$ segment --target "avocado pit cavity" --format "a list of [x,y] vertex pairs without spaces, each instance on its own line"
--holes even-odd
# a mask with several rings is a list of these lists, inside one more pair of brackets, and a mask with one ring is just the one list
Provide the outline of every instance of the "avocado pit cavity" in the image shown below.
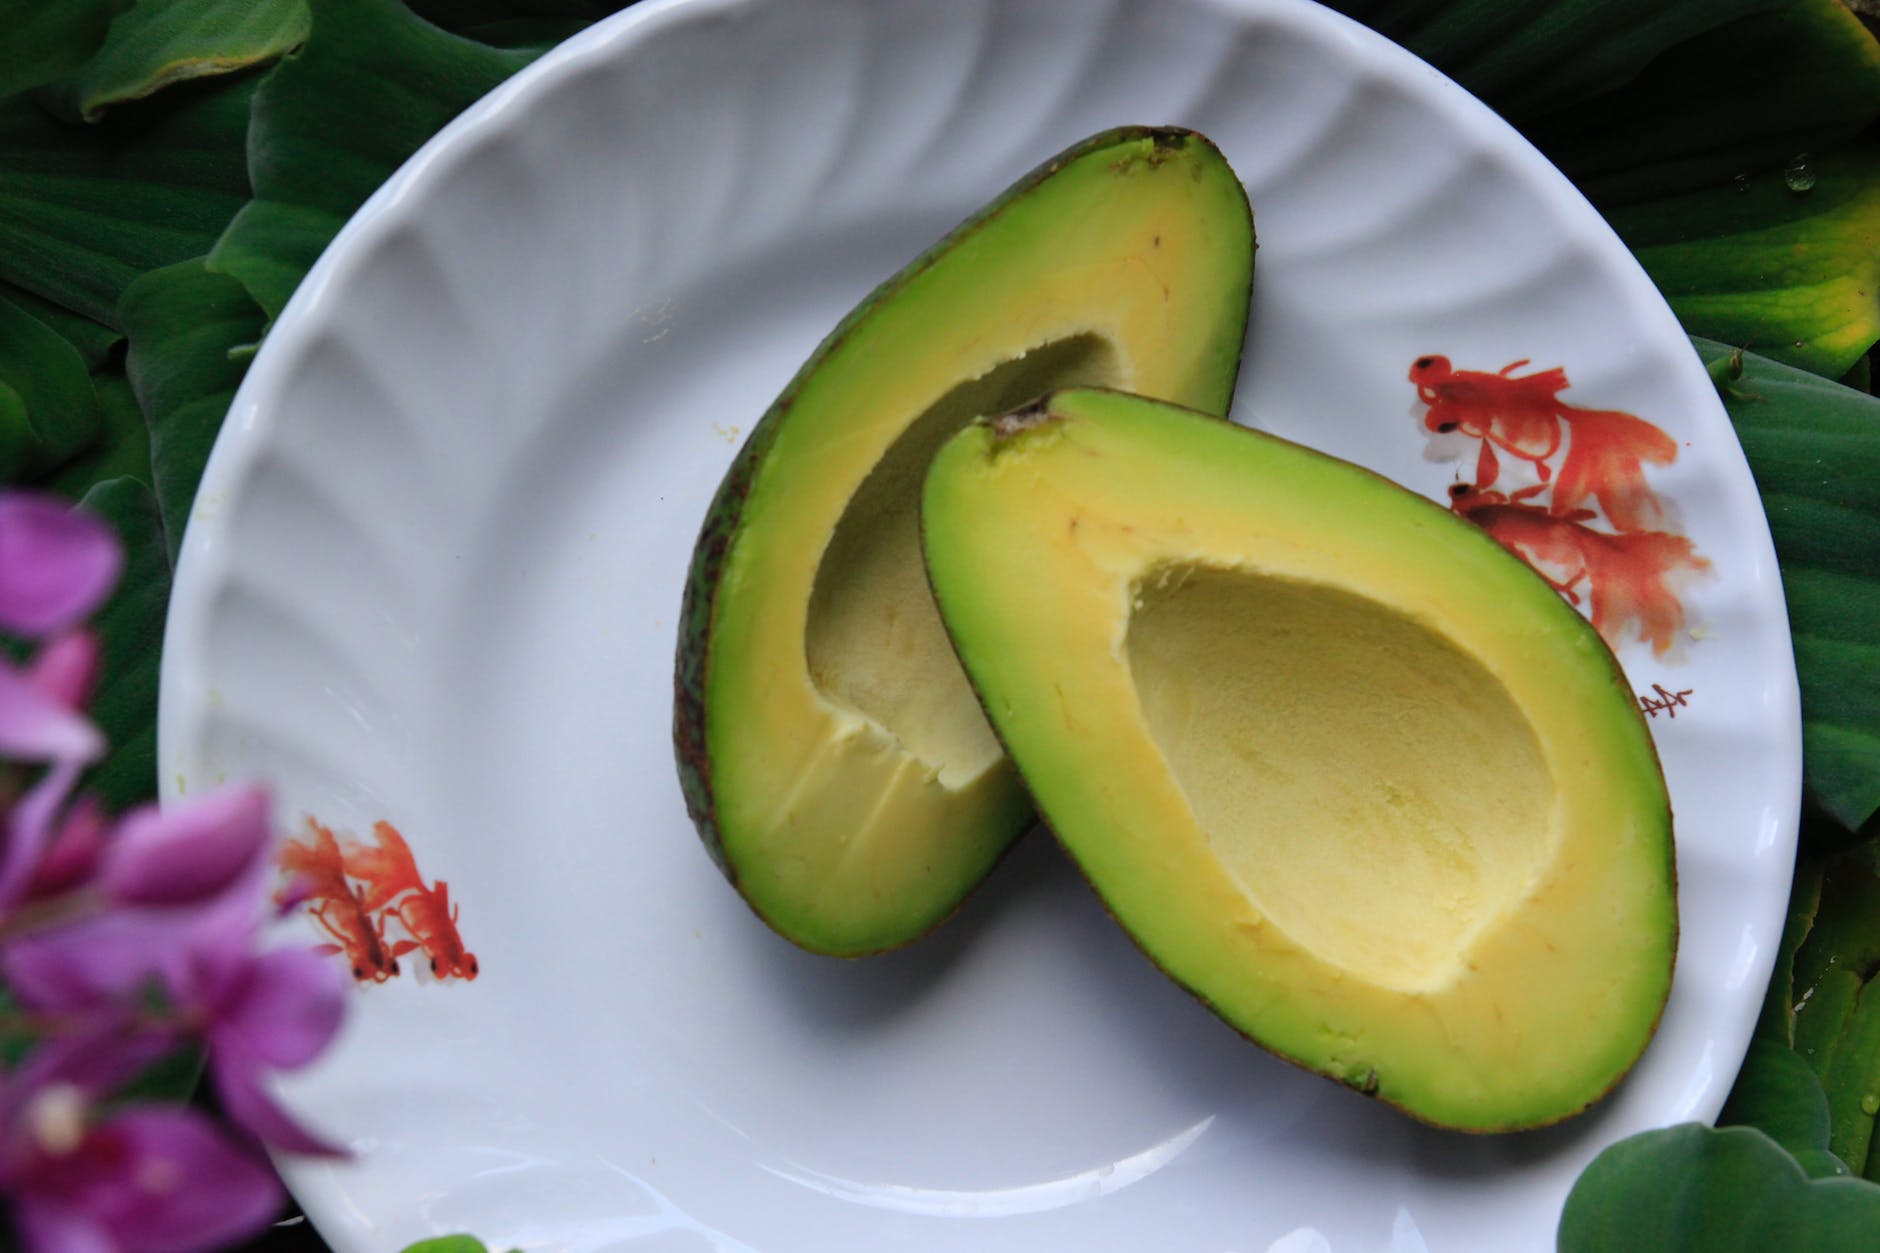
[[1382,986],[1413,993],[1443,986],[1461,969],[1471,941],[1516,907],[1551,853],[1551,779],[1532,728],[1496,676],[1437,632],[1391,608],[1336,587],[1235,569],[1165,566],[1137,585],[1125,646],[1144,719],[1217,856],[1261,914],[1318,958]]
[[905,429],[850,498],[818,568],[808,610],[805,647],[809,676],[824,698],[869,720],[935,773],[944,787],[969,781],[1000,760],[1003,754],[957,661],[929,591],[920,550],[919,506],[921,482],[935,449],[970,421],[988,415],[1002,415],[1063,386],[1114,386],[1124,381],[1115,351],[1103,337],[1088,332],[1046,343],[948,391]]

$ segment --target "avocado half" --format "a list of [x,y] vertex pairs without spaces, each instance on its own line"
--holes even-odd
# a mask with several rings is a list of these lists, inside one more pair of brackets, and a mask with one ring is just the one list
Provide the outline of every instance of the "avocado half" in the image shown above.
[[1668,996],[1677,932],[1670,806],[1653,746],[1627,683],[1598,634],[1541,579],[1477,528],[1374,473],[1276,438],[1147,400],[1103,391],[1072,391],[960,432],[933,459],[923,495],[924,550],[933,588],[957,653],[1045,819],[1122,925],[1157,964],[1233,1026],[1279,1055],[1440,1125],[1484,1132],[1559,1121],[1599,1099],[1642,1054]]
[[756,426],[723,481],[702,528],[684,597],[676,676],[675,743],[687,807],[709,851],[755,911],[780,934],[810,950],[852,957],[904,945],[946,919],[1032,819],[1032,808],[957,664],[928,591],[917,535],[921,479],[934,448],[975,417],[1007,411],[1059,386],[1111,385],[1223,415],[1231,399],[1247,318],[1253,255],[1252,217],[1241,183],[1208,140],[1185,130],[1127,128],[1096,135],[1043,165],[874,292],[833,331]]

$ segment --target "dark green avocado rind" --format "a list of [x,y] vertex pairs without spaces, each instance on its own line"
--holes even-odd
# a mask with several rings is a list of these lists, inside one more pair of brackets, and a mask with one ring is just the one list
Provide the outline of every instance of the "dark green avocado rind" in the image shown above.
[[[977,230],[1062,167],[1099,150],[1137,143],[1139,151],[1118,156],[1121,171],[1144,159],[1156,164],[1193,143],[1213,146],[1203,135],[1178,128],[1126,126],[1099,133],[1044,162],[878,287],[849,312],[817,348],[754,427],[734,459],[707,512],[694,551],[681,606],[676,659],[673,737],[680,783],[689,814],[709,855],[733,885],[739,884],[736,870],[725,850],[717,819],[712,787],[706,705],[710,643],[716,610],[716,592],[732,546],[742,526],[744,509],[768,454],[800,391],[826,360],[878,306]],[[1239,370],[1237,357],[1229,389]]]

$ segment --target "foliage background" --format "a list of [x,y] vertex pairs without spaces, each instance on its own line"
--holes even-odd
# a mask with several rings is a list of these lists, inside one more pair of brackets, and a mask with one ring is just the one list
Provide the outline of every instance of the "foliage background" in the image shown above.
[[[1575,1189],[1561,1227],[1563,1250],[1856,1249],[1880,1232],[1880,1183],[1880,1152],[1871,1151],[1880,1096],[1880,893],[1880,407],[1872,391],[1880,303],[1880,46],[1871,32],[1874,0],[1338,0],[1333,5],[1428,59],[1503,113],[1573,179],[1645,264],[1709,363],[1763,492],[1782,565],[1803,688],[1807,811],[1789,926],[1761,1025],[1720,1130],[1686,1127],[1636,1138],[1602,1156]],[[0,433],[0,480],[59,490],[110,520],[128,546],[128,574],[100,620],[107,655],[94,713],[116,749],[91,782],[118,807],[154,795],[157,662],[171,570],[207,452],[254,349],[312,261],[356,207],[445,121],[548,47],[623,4],[581,0],[0,0]],[[257,1249],[321,1248],[303,1227],[273,1233]]]

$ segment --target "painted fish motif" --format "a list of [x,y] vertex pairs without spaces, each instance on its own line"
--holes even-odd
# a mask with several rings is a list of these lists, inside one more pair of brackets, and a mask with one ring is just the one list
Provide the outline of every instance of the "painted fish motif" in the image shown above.
[[1632,632],[1661,656],[1670,649],[1685,624],[1684,606],[1673,588],[1676,576],[1707,571],[1710,562],[1697,554],[1689,538],[1661,531],[1599,531],[1586,524],[1597,516],[1592,510],[1578,509],[1564,515],[1503,493],[1460,482],[1451,487],[1451,509],[1489,532],[1502,546],[1523,559],[1576,606],[1585,594],[1592,624],[1608,642],[1616,642]]
[[277,896],[277,904],[284,906],[296,897],[308,905],[313,921],[332,938],[332,943],[320,945],[321,951],[345,954],[355,981],[382,983],[399,974],[399,966],[385,933],[385,918],[364,908],[363,891],[350,883],[344,872],[341,854],[334,832],[308,816],[306,840],[287,839],[278,857],[279,865],[292,878]]
[[[1448,357],[1432,354],[1416,359],[1408,373],[1421,401],[1429,406],[1423,421],[1434,432],[1458,432],[1481,439],[1474,486],[1492,489],[1500,475],[1498,451],[1531,463],[1542,482],[1553,481],[1552,510],[1566,516],[1593,501],[1615,531],[1643,531],[1664,528],[1665,509],[1645,479],[1644,465],[1670,465],[1677,456],[1677,443],[1655,425],[1624,411],[1581,408],[1559,399],[1569,385],[1565,370],[1558,367],[1515,376],[1528,360],[1515,361],[1496,373],[1454,369]],[[1551,460],[1565,444],[1565,454],[1555,478]]]
[[342,847],[342,861],[346,874],[365,883],[364,908],[381,911],[396,917],[412,938],[394,945],[395,956],[421,947],[425,954],[432,974],[441,979],[456,978],[473,981],[480,972],[476,956],[465,949],[457,928],[459,909],[450,901],[447,884],[442,879],[427,887],[405,838],[390,822],[378,821],[373,827],[374,843],[346,841]]

